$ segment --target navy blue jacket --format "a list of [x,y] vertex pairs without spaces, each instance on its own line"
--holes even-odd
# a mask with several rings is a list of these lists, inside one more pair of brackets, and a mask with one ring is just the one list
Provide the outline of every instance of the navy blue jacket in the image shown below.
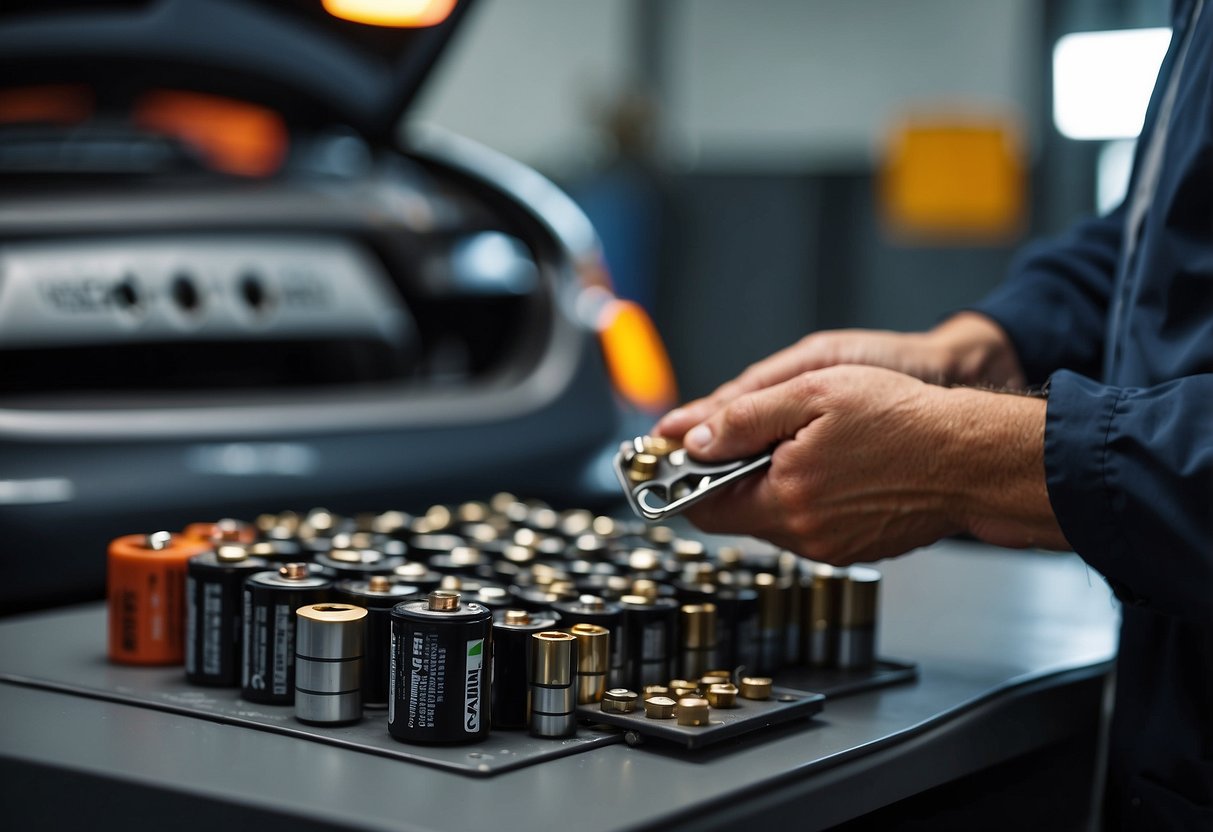
[[[1044,458],[1050,501],[1066,539],[1087,562],[1105,576],[1124,604],[1105,810],[1111,828],[1213,830],[1213,9],[1207,0],[1194,19],[1197,0],[1176,2],[1173,43],[1163,64],[1138,147],[1129,199],[1113,214],[1082,223],[1061,238],[1026,249],[1003,284],[977,307],[1008,332],[1031,384],[1049,383]],[[1134,235],[1126,226],[1133,194],[1148,167],[1149,146],[1164,141],[1154,190]],[[1154,133],[1183,41],[1192,37],[1179,73],[1164,139]]]

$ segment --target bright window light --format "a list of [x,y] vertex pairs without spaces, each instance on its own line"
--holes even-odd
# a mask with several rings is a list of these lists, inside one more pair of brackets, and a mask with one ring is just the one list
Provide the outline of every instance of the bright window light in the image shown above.
[[1136,138],[1140,133],[1149,99],[1163,57],[1170,42],[1171,31],[1168,27],[1069,34],[1058,40],[1053,53],[1054,103],[1054,120],[1059,132],[1072,139],[1103,140]]

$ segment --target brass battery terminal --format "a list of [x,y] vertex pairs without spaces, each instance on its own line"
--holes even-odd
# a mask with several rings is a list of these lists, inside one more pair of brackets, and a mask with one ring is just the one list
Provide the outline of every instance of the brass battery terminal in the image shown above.
[[717,464],[703,463],[693,460],[677,440],[645,435],[623,443],[614,459],[614,469],[630,506],[640,516],[651,521],[661,520],[674,515],[716,490],[769,464],[771,459],[770,452],[752,458]]

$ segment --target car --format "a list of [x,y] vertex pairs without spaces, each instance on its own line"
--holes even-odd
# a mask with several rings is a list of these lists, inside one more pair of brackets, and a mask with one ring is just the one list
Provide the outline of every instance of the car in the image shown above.
[[465,0],[411,4],[431,16],[376,26],[350,3],[282,0],[15,0],[0,8],[0,444],[0,609],[7,613],[98,597],[103,593],[106,543],[118,535],[319,505],[338,512],[406,510],[508,490],[561,505],[609,506],[619,502],[609,460],[623,438],[642,433],[677,394],[662,342],[643,308],[614,295],[594,230],[572,200],[532,169],[461,137],[436,130],[400,129],[410,103],[473,4]]

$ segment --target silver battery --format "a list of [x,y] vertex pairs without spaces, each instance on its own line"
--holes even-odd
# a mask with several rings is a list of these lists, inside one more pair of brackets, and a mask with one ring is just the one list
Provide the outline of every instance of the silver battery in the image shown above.
[[310,723],[344,723],[360,719],[362,714],[361,680],[364,642],[364,620],[367,615],[367,609],[350,604],[322,603],[302,607],[297,610],[295,715],[300,721]]
[[576,697],[575,682],[577,662],[577,638],[568,632],[546,631],[533,634],[531,638],[530,691],[530,733],[542,737],[562,737],[574,735],[576,729]]
[[846,570],[840,584],[837,663],[840,668],[864,668],[872,666],[876,657],[876,631],[879,591],[881,577],[878,571],[869,567],[853,566]]

